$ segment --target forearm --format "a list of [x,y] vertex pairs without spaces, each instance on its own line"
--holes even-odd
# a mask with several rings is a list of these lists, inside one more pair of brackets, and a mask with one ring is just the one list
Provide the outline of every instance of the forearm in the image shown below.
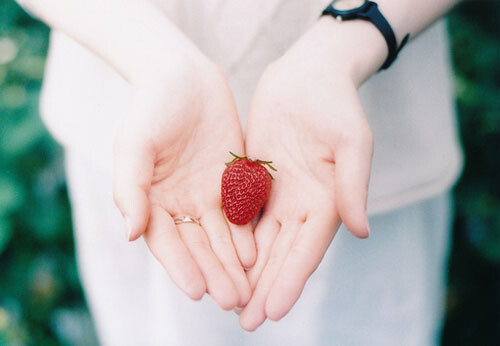
[[421,32],[435,21],[447,13],[454,5],[458,4],[462,0],[421,0],[417,1],[413,0],[376,0],[379,8],[391,25],[396,35],[398,44],[408,32],[413,38]]
[[141,81],[141,79],[160,75],[162,70],[168,65],[168,61],[172,59],[182,60],[188,58],[183,55],[196,54],[201,54],[168,19],[161,11],[148,1],[126,0],[24,0],[23,4],[32,12],[50,26],[67,34],[105,60],[126,79],[131,82]]
[[[382,35],[372,23],[362,20],[353,20],[338,22],[331,16],[324,16],[306,36],[306,40],[317,49],[334,65],[350,69],[350,73],[356,85],[360,85],[380,68],[387,57],[388,51],[387,45]],[[422,0],[418,1],[410,0],[375,0],[380,10],[394,30],[399,46],[403,38],[408,32],[412,39],[439,18],[445,14],[456,4],[461,0]]]

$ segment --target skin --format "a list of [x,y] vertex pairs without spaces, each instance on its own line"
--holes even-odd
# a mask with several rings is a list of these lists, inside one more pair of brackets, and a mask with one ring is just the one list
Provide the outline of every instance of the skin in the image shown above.
[[[281,57],[267,68],[257,87],[249,116],[245,145],[231,93],[223,74],[150,2],[137,0],[25,0],[24,4],[46,23],[72,37],[104,60],[130,83],[134,91],[132,108],[122,124],[115,142],[114,198],[127,223],[127,239],[134,240],[143,235],[151,251],[163,265],[175,283],[192,299],[200,299],[207,290],[224,310],[242,305],[240,323],[245,330],[254,330],[268,318],[278,321],[290,310],[299,297],[308,278],[318,265],[342,221],[354,235],[363,238],[369,235],[366,201],[373,146],[373,138],[357,95],[358,87],[379,69],[388,54],[385,42],[373,24],[362,21],[337,22],[331,18],[322,18]],[[236,227],[227,223],[220,209],[220,178],[230,150],[243,154],[245,148],[248,156],[273,161],[278,169],[270,199],[255,229],[255,241],[250,226]],[[412,38],[452,7],[458,0],[377,0],[379,7],[394,29],[398,42],[409,32]],[[201,218],[202,227],[192,224],[175,225],[172,219],[183,214]],[[251,266],[246,278],[242,268]]]
[[[253,292],[252,298],[245,308],[236,310],[240,315],[240,325],[247,331],[254,331],[268,318],[276,322],[287,314],[299,298],[307,281],[319,264],[342,222],[355,237],[366,238],[369,234],[369,224],[366,211],[367,195],[373,149],[373,137],[358,97],[357,89],[381,67],[388,53],[385,41],[373,24],[363,21],[336,22],[332,17],[323,17],[280,58],[269,66],[262,76],[256,90],[248,119],[246,138],[246,148],[248,156],[272,159],[278,170],[269,201],[255,230],[258,255],[255,266],[247,272]],[[408,32],[414,37],[458,1],[405,1],[379,0],[377,5],[392,25],[399,43]]]
[[[225,78],[214,65],[197,59],[193,62],[176,62],[169,78],[159,84],[139,87],[135,95],[134,105],[130,115],[123,123],[115,143],[115,201],[122,211],[129,228],[128,240],[135,240],[142,232],[151,251],[165,268],[175,283],[191,298],[199,300],[207,291],[223,309],[228,310],[248,302],[251,292],[243,267],[251,266],[255,259],[255,247],[250,226],[236,226],[227,222],[221,208],[220,186],[222,173],[230,150],[244,151],[243,139],[233,98]],[[185,215],[200,218],[201,226],[191,223],[175,225],[173,219]]]
[[[244,153],[243,137],[232,94],[223,73],[183,35],[156,6],[145,0],[90,0],[83,2],[75,0],[28,0],[23,3],[35,14],[53,28],[64,32],[104,60],[130,83],[133,91],[132,107],[122,122],[115,140],[114,151],[114,199],[125,220],[127,239],[133,241],[142,236],[153,254],[165,268],[175,284],[191,298],[198,301],[207,291],[222,309],[229,310],[247,303],[252,293],[243,268],[253,266],[256,256],[255,244],[251,226],[235,226],[228,223],[221,210],[220,191],[221,178],[230,150]],[[175,225],[173,219],[184,215],[199,218],[202,226],[191,224]]]
[[355,236],[365,239],[370,234],[366,210],[366,203],[373,145],[373,138],[358,98],[356,86],[348,69],[339,69],[327,59],[334,57],[326,54],[311,54],[311,50],[324,50],[321,37],[330,24],[323,20],[281,58],[270,66],[263,75],[257,87],[247,125],[246,144],[248,156],[271,158],[278,169],[269,201],[255,230],[258,253],[256,265],[247,273],[255,294],[240,315],[240,322],[243,328],[250,331],[254,330],[267,318],[278,321],[288,312],[299,297],[308,278],[320,263],[342,220]]

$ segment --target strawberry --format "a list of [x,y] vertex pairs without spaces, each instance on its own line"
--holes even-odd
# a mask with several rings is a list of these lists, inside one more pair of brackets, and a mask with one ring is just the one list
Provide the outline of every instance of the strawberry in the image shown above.
[[265,167],[266,166],[275,171],[277,170],[271,165],[273,161],[252,160],[246,157],[240,157],[230,152],[234,159],[230,162],[226,164],[226,168],[222,176],[221,194],[222,198],[222,205],[228,220],[234,224],[241,225],[249,223],[260,211],[269,197],[273,178]]

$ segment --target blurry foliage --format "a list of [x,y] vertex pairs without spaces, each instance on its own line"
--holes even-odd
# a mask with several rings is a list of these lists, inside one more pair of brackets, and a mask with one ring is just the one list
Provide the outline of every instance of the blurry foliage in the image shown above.
[[[50,139],[38,116],[38,99],[48,42],[48,29],[24,13],[12,0],[0,0],[0,345],[90,345],[93,341],[91,324],[80,287],[75,264],[70,215],[61,157],[61,149]],[[447,319],[443,335],[443,345],[500,345],[500,180],[500,61],[500,3],[493,1],[463,4],[450,15],[450,30],[456,81],[457,103],[461,132],[466,154],[466,167],[462,178],[456,189],[456,215],[453,247],[451,257],[448,296]]]
[[[496,2],[479,2],[478,4],[468,3],[460,8],[451,18],[450,23],[455,70],[457,90],[457,105],[460,116],[463,143],[465,147],[467,163],[462,179],[456,190],[458,212],[465,222],[464,226],[470,239],[478,249],[479,253],[492,261],[500,261],[500,184],[498,180],[500,171],[500,4]],[[467,16],[468,20],[463,19]]]
[[443,345],[500,345],[500,165],[500,1],[476,1],[463,3],[450,16],[449,25],[456,84],[457,104],[461,134],[466,159],[466,163],[462,178],[455,189],[455,199],[456,213],[448,283],[448,298],[446,323],[443,333]]
[[65,333],[78,335],[78,328],[86,325],[86,333],[93,335],[77,273],[73,243],[70,212],[65,183],[61,150],[48,135],[39,117],[38,110],[38,100],[48,43],[48,28],[31,18],[12,1],[0,0],[0,345],[42,345],[75,344],[79,342],[64,335],[64,327],[74,321],[83,321]]

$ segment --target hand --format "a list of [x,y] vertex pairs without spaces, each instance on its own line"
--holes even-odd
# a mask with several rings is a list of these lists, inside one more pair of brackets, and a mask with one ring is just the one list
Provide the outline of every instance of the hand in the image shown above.
[[316,269],[342,221],[355,236],[365,238],[369,233],[366,204],[372,153],[372,135],[360,103],[354,78],[362,79],[360,75],[353,76],[348,65],[340,56],[326,52],[327,42],[321,42],[320,38],[326,37],[323,25],[331,25],[322,20],[281,58],[275,62],[264,72],[255,93],[247,124],[246,147],[248,156],[265,160],[272,160],[278,172],[273,174],[275,178],[270,198],[256,227],[255,235],[258,253],[256,264],[247,274],[254,292],[252,298],[240,315],[240,322],[243,328],[250,331],[254,330],[267,319],[279,320],[290,310],[299,297],[308,278]]
[[[230,159],[229,150],[244,154],[242,133],[233,98],[225,78],[215,66],[196,54],[188,54],[163,61],[162,70],[144,77],[135,86],[132,110],[123,123],[115,143],[114,182],[115,199],[128,225],[128,240],[136,240],[144,231],[144,237],[151,251],[165,268],[174,282],[192,299],[200,299],[207,291],[223,309],[227,310],[246,304],[252,293],[243,269],[254,264],[256,253],[251,226],[237,226],[228,224],[221,209],[220,186],[224,163]],[[200,219],[201,226],[191,223],[175,225],[173,218],[185,215]]]
[[[241,129],[232,97],[224,77],[171,21],[157,5],[148,1],[93,0],[81,1],[27,0],[23,3],[50,26],[68,35],[97,55],[131,84],[134,94],[131,112],[124,120],[115,142],[114,169],[114,188],[115,200],[126,220],[129,227],[128,240],[133,240],[143,234],[150,249],[167,270],[175,283],[193,299],[199,299],[207,290],[225,310],[246,303],[251,293],[242,265],[251,266],[256,258],[255,246],[250,227],[228,226],[221,211],[220,190],[221,175],[230,150],[244,154]],[[175,225],[172,218],[183,215],[200,218],[202,227],[192,224]]]

